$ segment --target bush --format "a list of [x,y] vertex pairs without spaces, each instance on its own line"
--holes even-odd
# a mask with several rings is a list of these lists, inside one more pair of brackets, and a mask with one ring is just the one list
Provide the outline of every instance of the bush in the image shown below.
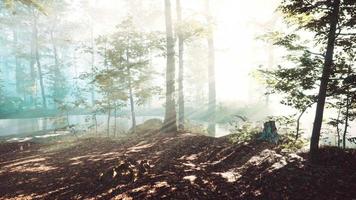
[[191,121],[187,120],[184,125],[184,127],[185,131],[193,133],[202,134],[207,135],[207,130],[204,126],[204,125],[198,123],[194,123]]
[[243,122],[243,124],[241,126],[237,121],[230,124],[233,126],[230,129],[231,134],[229,137],[232,143],[237,143],[248,142],[257,138],[261,131],[261,129],[250,122]]
[[279,147],[278,145],[279,150],[287,152],[295,152],[301,149],[305,146],[306,142],[304,139],[300,138],[296,140],[294,134],[288,133],[289,134],[284,134],[280,135]]

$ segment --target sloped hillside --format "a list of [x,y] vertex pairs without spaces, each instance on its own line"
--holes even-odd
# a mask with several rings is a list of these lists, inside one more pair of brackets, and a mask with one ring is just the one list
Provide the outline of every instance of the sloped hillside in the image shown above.
[[286,154],[280,154],[277,146],[259,141],[243,144],[232,144],[228,137],[222,138],[214,138],[189,133],[161,134],[156,131],[145,135],[136,135],[115,140],[100,138],[67,139],[47,144],[33,143],[4,143],[0,145],[0,199],[82,199],[87,198],[94,199],[352,199],[356,198],[356,152],[351,150],[345,152],[330,148],[321,150],[320,165],[311,165],[308,161],[306,155]]

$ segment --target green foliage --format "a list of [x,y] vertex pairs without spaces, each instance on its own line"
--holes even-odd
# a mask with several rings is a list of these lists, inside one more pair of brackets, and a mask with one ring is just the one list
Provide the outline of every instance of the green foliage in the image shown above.
[[312,103],[316,101],[316,95],[314,94],[321,71],[322,61],[319,56],[313,55],[306,47],[298,45],[300,42],[298,36],[294,34],[285,36],[283,35],[272,35],[274,44],[285,48],[291,52],[286,57],[286,61],[291,62],[291,66],[279,66],[275,69],[271,70],[260,69],[255,74],[267,87],[269,94],[277,93],[283,95],[283,99],[281,103],[295,108],[300,111],[305,110]]
[[207,130],[204,126],[204,125],[197,123],[191,122],[193,121],[186,120],[184,124],[185,130],[185,131],[193,133],[202,134],[207,135],[208,134]]
[[293,134],[288,133],[286,134],[281,134],[279,140],[279,144],[278,148],[283,151],[288,152],[296,152],[304,147],[307,143],[303,138],[295,139],[295,135]]
[[12,114],[12,113],[21,111],[23,109],[23,105],[24,103],[22,99],[17,97],[13,97],[1,96],[0,99],[0,115],[2,115],[4,116]]
[[256,139],[261,132],[261,128],[256,126],[252,123],[247,121],[248,122],[243,122],[242,125],[237,121],[230,123],[231,127],[230,129],[231,135],[229,135],[229,138],[232,143],[237,143],[248,142],[254,139]]
[[13,9],[14,6],[16,2],[19,2],[25,5],[32,6],[40,11],[44,14],[48,14],[46,12],[46,10],[43,5],[43,4],[38,1],[40,0],[4,0],[4,3],[7,8],[12,9]]
[[109,102],[118,101],[127,101],[132,90],[137,105],[142,105],[153,95],[159,93],[159,88],[151,85],[154,72],[150,66],[150,57],[155,50],[159,49],[160,45],[162,41],[156,33],[145,33],[136,29],[131,18],[129,17],[117,26],[116,32],[111,35],[99,37],[96,41],[98,48],[98,53],[104,58],[104,66],[106,69],[95,71],[94,82]]
[[[318,0],[313,1],[295,0],[289,1],[285,0],[281,2],[279,9],[284,16],[285,20],[293,31],[293,34],[283,34],[279,32],[272,32],[259,37],[262,39],[271,42],[275,45],[287,50],[287,56],[285,56],[283,65],[271,70],[260,69],[256,74],[257,78],[266,85],[268,89],[268,93],[275,93],[282,94],[283,99],[281,103],[294,108],[299,112],[297,120],[298,122],[303,114],[317,99],[317,91],[322,74],[322,70],[324,66],[325,54],[325,48],[327,44],[327,39],[330,27],[329,26],[334,2]],[[356,19],[350,16],[354,14],[355,4],[348,1],[341,1],[339,21],[335,44],[335,51],[334,61],[327,90],[327,99],[326,103],[329,107],[339,109],[339,104],[343,104],[344,110],[350,110],[350,104],[346,105],[347,99],[352,99],[350,91],[355,91],[355,86],[346,86],[343,82],[347,75],[354,74],[354,67],[350,66],[354,62],[355,52],[355,48],[351,48],[356,43],[356,35],[352,34],[343,34],[343,32],[353,32]],[[314,34],[314,40],[301,40],[301,36],[306,31]],[[344,115],[343,120],[348,119],[344,116],[351,116],[351,112],[349,113],[344,111],[340,113]],[[336,125],[338,121],[333,120],[332,125]]]
[[179,35],[180,33],[182,37],[185,42],[188,42],[193,40],[197,38],[203,38],[208,35],[208,30],[206,26],[202,23],[196,20],[194,20],[186,19],[181,22],[176,24],[176,30]]
[[49,79],[49,88],[51,92],[51,95],[50,95],[54,102],[56,102],[63,101],[66,97],[69,91],[69,86],[67,85],[67,81],[65,76],[62,71],[58,70],[60,66],[50,67],[48,79]]
[[266,121],[275,121],[277,126],[278,132],[280,134],[295,134],[296,130],[296,122],[295,115],[292,115],[288,116],[271,116],[267,117]]

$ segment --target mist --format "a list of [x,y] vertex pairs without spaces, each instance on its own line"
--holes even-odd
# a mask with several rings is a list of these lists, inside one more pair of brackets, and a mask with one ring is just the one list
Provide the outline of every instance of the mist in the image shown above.
[[[86,146],[77,156],[90,155],[85,148],[103,148],[108,155],[112,153],[129,166],[159,166],[148,164],[153,161],[143,157],[148,156],[140,151],[141,147],[152,153],[156,151],[154,141],[180,141],[185,145],[191,144],[186,137],[200,138],[195,142],[202,146],[219,142],[217,146],[251,144],[262,139],[279,147],[268,148],[277,152],[300,153],[310,152],[310,162],[314,162],[320,148],[343,150],[356,148],[355,48],[354,2],[346,0],[334,0],[329,4],[318,0],[297,4],[295,0],[286,1],[276,0],[195,0],[99,0],[2,0],[0,5],[0,146],[4,144],[4,154],[8,153],[6,145],[14,145],[13,149],[44,148],[44,152],[55,152],[82,145]],[[60,194],[52,196],[44,193],[36,198],[73,197]],[[115,147],[109,148],[112,143],[122,144],[123,155]],[[131,151],[137,153],[141,160],[131,161]],[[101,181],[107,169],[99,168]],[[78,199],[90,197],[82,194]],[[7,194],[6,198],[15,197]],[[10,167],[0,162],[6,168]]]

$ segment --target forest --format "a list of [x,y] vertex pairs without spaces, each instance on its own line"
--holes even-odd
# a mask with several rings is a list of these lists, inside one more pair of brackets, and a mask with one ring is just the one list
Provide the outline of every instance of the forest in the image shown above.
[[145,0],[0,0],[0,199],[242,199],[329,199],[356,200],[356,0]]

